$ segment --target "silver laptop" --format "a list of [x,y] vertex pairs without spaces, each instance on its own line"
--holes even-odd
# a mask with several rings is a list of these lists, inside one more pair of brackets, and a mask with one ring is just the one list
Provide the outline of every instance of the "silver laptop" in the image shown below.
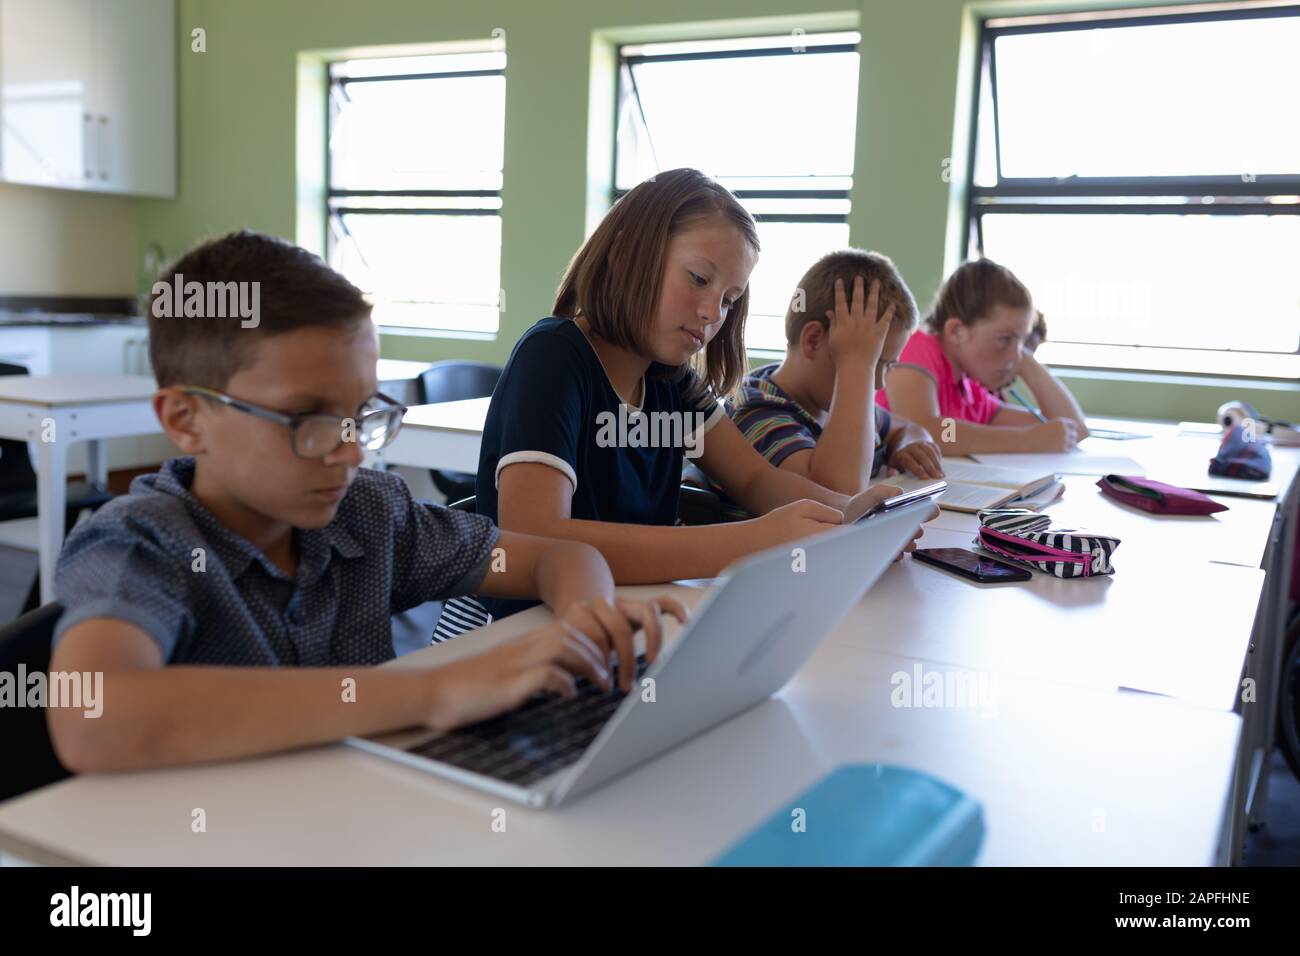
[[442,777],[533,807],[553,806],[575,798],[766,699],[788,681],[830,631],[890,565],[931,511],[934,499],[927,498],[800,542],[795,542],[749,557],[735,565],[648,669],[642,660],[631,691],[625,695],[579,679],[576,698],[538,697],[515,711],[446,733],[418,730],[347,740],[349,744]]

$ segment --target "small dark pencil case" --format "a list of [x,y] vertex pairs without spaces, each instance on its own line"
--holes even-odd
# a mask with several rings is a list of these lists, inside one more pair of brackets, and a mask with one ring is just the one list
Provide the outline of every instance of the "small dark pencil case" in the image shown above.
[[1096,484],[1104,494],[1125,504],[1156,514],[1183,515],[1208,515],[1228,510],[1228,506],[1213,500],[1201,492],[1167,484],[1138,476],[1122,476],[1111,474],[1101,478]]

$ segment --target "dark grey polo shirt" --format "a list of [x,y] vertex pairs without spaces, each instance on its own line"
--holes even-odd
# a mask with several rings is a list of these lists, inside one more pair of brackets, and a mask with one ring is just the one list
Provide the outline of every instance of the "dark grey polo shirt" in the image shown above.
[[251,542],[227,529],[189,491],[196,467],[193,457],[167,461],[157,473],[134,478],[127,495],[114,499],[69,535],[56,566],[56,595],[66,608],[56,628],[55,642],[75,623],[95,617],[119,618],[140,627],[158,643],[165,661],[173,664],[326,666],[378,664],[393,657],[391,615],[429,601],[471,593],[486,574],[499,533],[488,518],[415,501],[400,476],[360,468],[330,525],[317,530],[296,530],[299,559],[296,577],[291,579]]

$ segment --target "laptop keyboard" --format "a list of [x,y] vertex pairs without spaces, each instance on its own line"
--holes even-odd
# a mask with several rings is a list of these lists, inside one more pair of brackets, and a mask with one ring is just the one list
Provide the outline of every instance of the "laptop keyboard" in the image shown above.
[[[606,691],[585,678],[575,679],[576,695],[568,699],[552,695],[536,696],[514,711],[461,728],[407,749],[410,753],[519,786],[526,787],[577,762],[626,696],[617,689],[618,671],[615,664],[611,669],[612,690]],[[646,670],[644,655],[638,655],[634,692]]]

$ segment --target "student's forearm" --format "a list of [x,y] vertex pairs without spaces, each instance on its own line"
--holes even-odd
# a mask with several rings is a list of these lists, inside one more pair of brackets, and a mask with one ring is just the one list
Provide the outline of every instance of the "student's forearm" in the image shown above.
[[1079,404],[1071,393],[1045,366],[1031,358],[1022,363],[1021,376],[1034,395],[1042,415],[1047,419],[1066,418],[1074,420],[1078,427],[1077,438],[1087,437],[1088,431],[1084,414]]
[[280,670],[276,669],[172,666],[105,673],[103,680],[101,717],[88,718],[80,710],[50,711],[52,738],[62,762],[76,772],[103,772],[231,759],[335,741],[345,736],[377,733],[420,724],[430,709],[430,671],[381,672],[369,667]]
[[761,515],[791,502],[806,499],[817,501],[843,511],[852,497],[827,488],[793,471],[768,467],[757,470],[746,484],[731,494],[738,504],[751,514]]
[[1020,452],[1025,450],[1026,437],[1033,427],[983,425],[952,418],[918,419],[914,421],[925,428],[939,446],[944,456],[958,456],[984,452],[989,453]]
[[566,518],[546,518],[533,515],[526,533],[548,537],[583,542],[596,548],[606,561],[615,581],[620,584],[651,584],[679,579],[716,576],[723,568],[753,550],[751,521],[689,527],[623,524]]
[[851,496],[865,489],[870,482],[875,441],[874,386],[874,367],[868,360],[856,361],[849,359],[837,364],[834,392],[826,424],[809,460],[809,478],[830,490]]
[[537,595],[558,614],[577,601],[601,599],[612,604],[614,597],[614,581],[609,568],[599,551],[576,542],[556,541],[548,544],[538,559],[536,570]]

